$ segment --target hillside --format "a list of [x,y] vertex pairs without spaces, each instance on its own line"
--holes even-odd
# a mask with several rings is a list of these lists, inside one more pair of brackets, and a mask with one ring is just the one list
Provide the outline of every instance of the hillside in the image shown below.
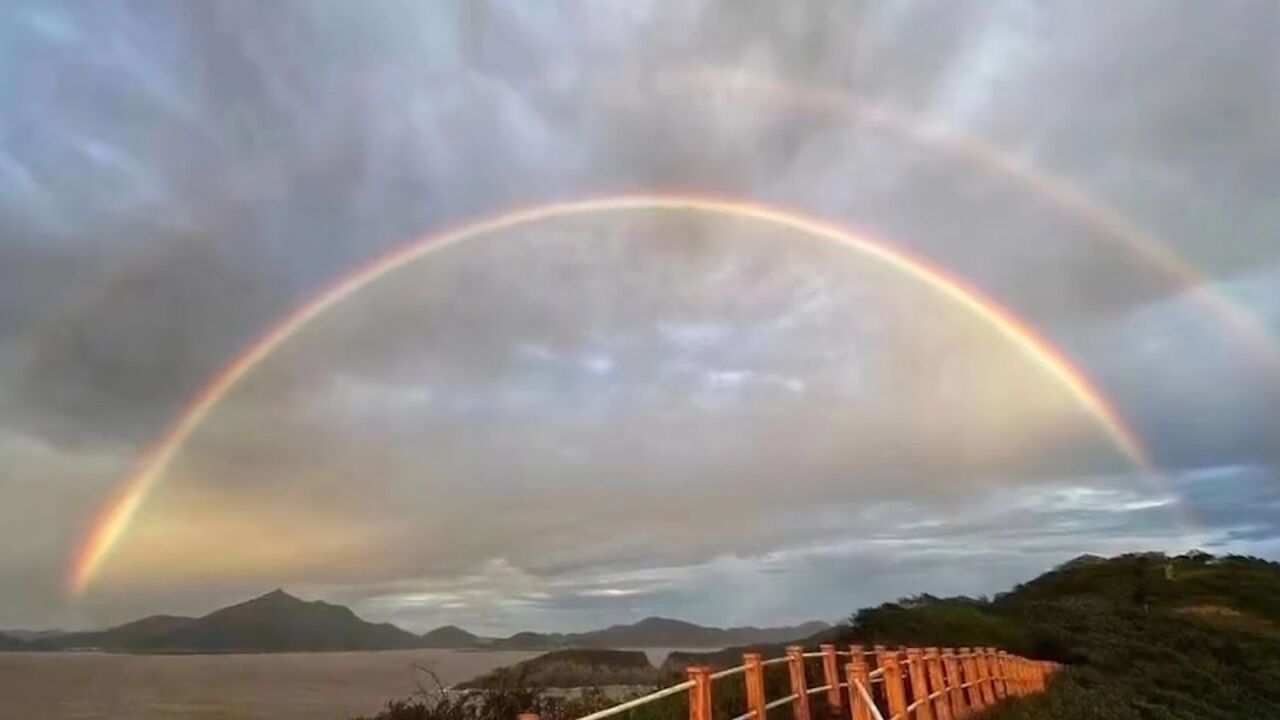
[[736,644],[784,642],[804,638],[828,627],[824,622],[813,622],[791,627],[768,628],[742,627],[724,629],[702,626],[682,621],[656,617],[650,617],[632,625],[617,625],[590,633],[571,637],[572,641],[585,647],[699,647],[718,648]]
[[1001,708],[986,717],[996,720],[1056,720],[1132,718],[1205,720],[1280,717],[1280,564],[1239,556],[1216,558],[1200,552],[1174,557],[1145,552],[1108,559],[1082,558],[1065,564],[990,601],[922,596],[859,611],[840,635],[840,641],[951,646],[998,645],[1018,653],[1068,663],[1070,668],[1054,681],[1048,693]]
[[815,636],[832,628],[832,624],[822,621],[810,621],[799,625],[770,628],[758,628],[751,626],[729,628],[725,640],[734,643],[784,643]]
[[16,637],[6,634],[0,634],[0,650],[24,650],[29,649],[28,644],[24,641]]
[[805,638],[830,626],[826,623],[816,621],[794,626],[767,628],[745,627],[724,628],[708,627],[684,621],[658,617],[650,617],[633,624],[619,624],[599,630],[581,633],[551,634],[524,632],[494,641],[491,647],[505,649],[542,649],[563,647],[584,648],[661,648],[665,647],[714,648],[743,644],[785,642]]
[[644,652],[595,649],[570,649],[554,651],[517,664],[499,669],[458,686],[463,689],[476,688],[508,688],[512,687],[559,688],[598,687],[616,685],[650,685],[658,683],[664,676],[652,666]]
[[43,630],[1,629],[0,630],[0,635],[6,636],[11,639],[16,639],[25,642],[50,638],[60,636],[66,634],[65,631],[53,629]]
[[436,648],[476,648],[493,642],[489,639],[482,638],[454,625],[447,625],[429,631],[421,636],[421,647]]
[[144,618],[100,631],[69,633],[33,640],[29,642],[33,649],[73,649],[106,648],[127,650],[136,649],[145,649],[151,647],[167,634],[194,622],[195,618],[181,616],[157,615]]
[[[990,600],[917,596],[857,612],[846,625],[810,637],[806,647],[822,642],[956,647],[998,646],[1019,654],[1067,663],[1069,667],[1045,695],[1009,705],[985,717],[996,719],[1051,720],[1140,718],[1157,720],[1280,717],[1280,564],[1253,558],[1192,553],[1172,558],[1153,552],[1110,557],[1081,556]],[[738,663],[745,646],[709,653],[672,653],[663,667],[673,673],[693,662],[724,668]],[[784,652],[784,645],[751,646],[771,656]]]
[[388,624],[375,624],[364,621],[347,608],[318,601],[306,602],[280,590],[195,618],[175,616],[153,616],[102,631],[68,634],[32,643],[33,649],[68,649],[91,648],[118,651],[204,653],[244,652],[273,652],[410,648],[422,645],[419,637]]
[[672,646],[717,647],[725,644],[726,630],[701,626],[683,621],[657,617],[649,617],[630,625],[616,625],[583,635],[575,636],[572,643],[585,647],[597,647],[604,646],[621,647]]
[[375,624],[364,621],[348,608],[319,601],[304,601],[279,590],[258,598],[211,613],[156,639],[157,646],[193,649],[206,652],[255,651],[301,651],[412,648],[422,644],[417,636],[389,624]]

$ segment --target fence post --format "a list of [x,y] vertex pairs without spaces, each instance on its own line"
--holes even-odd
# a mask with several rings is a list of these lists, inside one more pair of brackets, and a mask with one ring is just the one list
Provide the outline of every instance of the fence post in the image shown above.
[[864,653],[863,647],[859,645],[852,645],[850,649],[851,653],[851,661],[846,667],[848,678],[851,716],[851,720],[872,720],[873,716],[866,700],[857,689],[858,683],[867,690],[870,696],[870,689],[869,670]]
[[928,680],[928,684],[931,694],[938,693],[937,697],[933,699],[932,706],[937,720],[952,720],[949,695],[943,671],[939,649],[935,647],[925,649],[926,669]]
[[804,661],[804,650],[802,646],[790,646],[786,649],[790,674],[791,690],[796,696],[792,703],[794,720],[811,720]]
[[988,649],[976,647],[973,650],[973,661],[978,682],[979,693],[985,708],[995,704],[995,698],[993,684],[986,658]]
[[829,711],[833,714],[840,715],[843,708],[842,701],[843,696],[839,687],[840,681],[839,666],[836,648],[834,644],[823,644],[819,646],[823,654],[822,660],[825,684],[829,687],[826,693]]
[[995,648],[991,648],[990,662],[995,683],[996,694],[998,698],[1005,698],[1009,696],[1008,686],[1004,666],[1004,651]]
[[953,718],[957,719],[966,717],[968,713],[968,707],[965,694],[962,688],[963,678],[959,666],[959,661],[954,648],[945,648],[943,659],[952,710]]
[[688,679],[695,683],[689,692],[689,720],[712,720],[712,710],[710,668],[705,666],[691,666],[686,669]]
[[963,682],[966,687],[966,697],[969,708],[974,711],[981,711],[984,707],[983,701],[977,681],[976,672],[973,661],[972,648],[963,647],[958,649]]
[[994,701],[998,701],[1006,696],[1005,688],[1001,679],[1001,675],[998,664],[998,654],[996,648],[989,647],[985,649],[985,654],[988,670],[988,674],[991,680],[991,684]]
[[762,656],[759,652],[744,653],[744,676],[748,710],[754,713],[754,720],[766,720],[764,678],[762,660]]
[[896,650],[892,651],[877,649],[876,654],[878,668],[884,668],[882,679],[890,716],[899,716],[905,720],[906,716],[906,702],[902,676]]
[[984,656],[987,666],[993,694],[995,700],[999,700],[1005,698],[1007,694],[1003,681],[1003,676],[999,666],[1000,661],[998,651],[994,648],[989,647],[984,649]]
[[919,648],[908,648],[907,652],[908,674],[910,682],[912,704],[916,704],[915,716],[916,720],[934,720],[932,707],[929,698],[929,691],[926,678],[926,670],[924,666],[924,657]]

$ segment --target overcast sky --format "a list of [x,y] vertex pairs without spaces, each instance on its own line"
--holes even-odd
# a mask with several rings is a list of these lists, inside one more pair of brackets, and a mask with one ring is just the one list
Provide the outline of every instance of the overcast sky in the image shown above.
[[[841,619],[860,606],[912,593],[994,593],[1080,553],[1199,548],[1280,558],[1280,65],[1280,4],[1259,2],[635,2],[16,2],[0,6],[0,627],[91,627],[157,612],[197,613],[280,586],[419,631],[448,621],[482,632],[581,629],[659,614],[719,625]],[[138,457],[222,367],[275,321],[352,269],[431,232],[523,205],[640,192],[694,192],[774,205],[848,228],[925,259],[995,298],[1070,356],[1135,429],[1161,473],[1137,470],[1064,384],[988,324],[932,287],[855,252],[782,227],[701,211],[623,211],[553,219],[479,237],[401,268],[326,313],[251,372],[192,435],[82,598],[66,593],[67,568],[93,517]]]

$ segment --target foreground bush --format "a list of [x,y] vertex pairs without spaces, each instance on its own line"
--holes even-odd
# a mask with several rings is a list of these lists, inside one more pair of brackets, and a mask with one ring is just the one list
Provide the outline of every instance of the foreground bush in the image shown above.
[[442,692],[438,694],[419,694],[408,699],[392,701],[379,714],[354,720],[514,720],[519,713],[534,712],[549,720],[559,720],[582,716],[613,703],[602,696],[589,693],[581,700],[550,697],[540,690],[529,688],[510,688],[484,691]]

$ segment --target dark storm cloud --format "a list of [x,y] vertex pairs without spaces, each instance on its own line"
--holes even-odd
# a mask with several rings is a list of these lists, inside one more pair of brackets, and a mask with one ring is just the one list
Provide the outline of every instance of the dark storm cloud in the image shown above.
[[[1055,171],[1123,212],[1207,273],[1206,287],[1234,298],[1272,334],[1280,333],[1280,257],[1274,189],[1280,186],[1280,67],[1272,59],[1280,8],[1267,2],[1090,5],[1025,3],[588,3],[559,6],[518,3],[13,3],[0,8],[0,433],[2,503],[0,585],[34,588],[20,598],[0,597],[0,619],[20,624],[58,617],[58,575],[88,515],[146,440],[157,435],[204,382],[263,328],[344,271],[426,231],[517,204],[638,189],[689,188],[782,203],[864,228],[953,269],[1010,305],[1067,348],[1115,399],[1175,478],[1217,467],[1254,467],[1255,479],[1215,495],[1194,482],[1175,489],[1205,509],[1212,538],[1233,547],[1275,537],[1261,517],[1237,523],[1234,508],[1269,506],[1256,495],[1274,473],[1280,402],[1276,370],[1203,308],[1199,299],[1105,238],[1106,232],[1028,187],[937,145],[790,100],[693,82],[705,70],[850,91],[853,104],[891,108],[933,137],[985,137],[1026,165]],[[456,428],[496,427],[539,402],[575,403],[585,419],[628,391],[635,347],[682,348],[688,401],[712,407],[746,391],[786,397],[815,383],[812,364],[778,368],[778,355],[746,363],[736,349],[770,342],[751,317],[636,319],[634,337],[592,338],[549,322],[522,343],[524,384],[493,385],[494,362],[527,317],[486,317],[462,306],[450,340],[475,352],[449,369],[447,390],[369,353],[367,372],[315,373],[316,396],[344,405],[335,418],[358,421],[394,440],[420,403],[452,403]],[[440,567],[446,577],[481,568],[491,587],[534,587],[523,605],[554,626],[564,611],[710,613],[708,584],[695,569],[682,580],[587,587],[599,572],[707,566],[751,584],[785,571],[731,556],[820,543],[840,533],[804,530],[811,518],[800,514],[740,538],[710,541],[655,528],[593,553],[570,549],[571,532],[509,570],[492,570],[506,537]],[[1153,507],[1116,513],[1061,506],[1042,525],[1055,539],[982,577],[947,573],[939,555],[894,545],[841,576],[813,569],[803,581],[829,583],[834,597],[872,583],[883,593],[916,591],[921,577],[941,577],[939,590],[979,591],[1027,574],[1100,532],[1119,550],[1152,538]],[[981,547],[1011,538],[959,516],[944,518],[952,544]],[[523,284],[531,298],[563,281],[531,264],[503,280]],[[656,455],[645,468],[658,477],[693,473],[695,457]],[[786,611],[784,598],[763,593],[759,606],[740,609],[743,622]],[[150,605],[137,596],[92,611],[111,619]],[[372,466],[400,463],[352,443],[351,452]],[[790,300],[800,310],[830,292],[818,284]],[[559,575],[581,585],[553,592],[539,585]],[[425,601],[402,617],[448,616]],[[611,299],[607,274],[594,288],[601,303]],[[698,260],[661,248],[689,267]],[[198,592],[174,603],[200,606]]]

